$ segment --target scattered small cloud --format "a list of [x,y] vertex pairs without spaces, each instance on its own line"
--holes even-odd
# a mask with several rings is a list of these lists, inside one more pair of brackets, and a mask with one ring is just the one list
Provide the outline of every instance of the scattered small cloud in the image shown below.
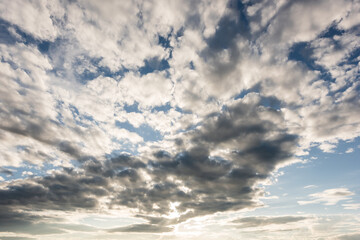
[[324,152],[329,153],[333,153],[335,152],[335,148],[338,146],[334,143],[324,142],[325,143],[321,143],[319,146],[319,148]]
[[344,152],[346,153],[350,153],[354,152],[354,148],[349,148]]
[[34,173],[29,171],[23,171],[22,174],[22,176],[30,176],[34,175]]

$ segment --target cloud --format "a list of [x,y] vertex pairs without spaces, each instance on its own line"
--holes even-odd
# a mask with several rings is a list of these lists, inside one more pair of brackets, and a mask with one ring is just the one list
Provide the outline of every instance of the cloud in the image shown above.
[[308,217],[298,216],[300,217],[292,216],[283,216],[279,217],[247,217],[238,219],[233,221],[233,223],[241,224],[236,228],[246,228],[261,227],[274,224],[277,225],[285,225],[291,223],[295,223],[308,219]]
[[108,230],[108,232],[114,233],[115,232],[136,232],[140,233],[144,232],[149,233],[156,233],[169,232],[173,230],[172,228],[168,227],[152,225],[153,224],[135,224],[133,225],[127,226]]
[[3,240],[35,240],[35,238],[25,237],[14,237],[0,236],[0,239]]
[[360,234],[359,233],[356,233],[352,234],[345,234],[335,238],[335,239],[342,240],[355,240],[359,238],[360,236]]
[[313,200],[305,201],[298,201],[298,204],[302,205],[311,204],[322,203],[325,205],[334,205],[341,201],[351,199],[349,198],[355,194],[346,188],[335,188],[333,189],[329,189],[325,190],[322,192],[311,194],[308,196]]
[[10,170],[2,167],[0,167],[0,173],[2,174],[9,175],[13,175],[13,171]]
[[[37,1],[34,3],[29,2],[20,0],[17,0],[10,3],[1,2],[0,9],[0,14],[1,18],[6,20],[18,26],[26,32],[31,35],[42,40],[47,40],[54,41],[58,34],[58,31],[52,18],[59,17],[63,16],[57,16],[56,7],[58,7],[56,1],[52,4],[48,4],[44,1]],[[48,5],[52,5],[51,7]]]
[[[65,169],[48,176],[22,180],[10,184],[0,191],[1,205],[10,211],[21,208],[60,210],[72,211],[78,209],[90,210],[95,209],[99,206],[101,198],[108,199],[109,205],[104,207],[119,207],[123,206],[137,210],[144,214],[153,215],[178,216],[176,221],[181,222],[189,218],[225,211],[256,207],[260,204],[256,202],[257,196],[262,196],[262,190],[256,187],[256,183],[267,178],[272,171],[280,164],[290,159],[296,142],[296,136],[290,135],[278,125],[272,124],[272,119],[281,120],[281,114],[262,107],[256,101],[249,103],[239,100],[230,105],[222,114],[210,116],[200,128],[192,131],[185,140],[189,142],[187,148],[174,153],[160,154],[156,152],[147,163],[140,158],[129,155],[119,155],[111,157],[104,162],[93,158],[79,158],[80,169]],[[228,153],[221,155],[212,155],[220,147],[229,149]],[[135,231],[139,226],[121,229],[125,231]],[[151,225],[144,229],[155,231]],[[236,123],[231,123],[231,119],[236,119]],[[251,116],[252,121],[246,121]],[[115,187],[115,182],[120,187]]]
[[350,153],[354,152],[354,148],[349,148],[344,152],[346,153]]
[[[0,85],[0,154],[1,160],[0,173],[7,176],[0,189],[0,219],[4,226],[1,231],[34,234],[64,233],[73,230],[70,225],[55,223],[54,212],[91,212],[127,209],[148,223],[112,228],[109,232],[171,232],[175,225],[197,217],[223,212],[256,208],[263,205],[259,200],[265,193],[259,184],[265,182],[277,170],[296,161],[296,154],[305,154],[314,145],[324,152],[335,152],[340,140],[352,140],[360,135],[359,129],[358,36],[357,16],[360,8],[355,1],[340,0],[330,4],[326,1],[175,1],[105,1],[24,1],[0,2]],[[300,205],[316,203],[331,205],[350,198],[354,193],[345,188],[335,188],[309,195],[309,200],[298,201]],[[302,216],[242,218],[241,226],[263,226],[302,222]],[[94,231],[86,226],[73,225],[77,230]],[[345,209],[357,209],[357,204],[345,203]],[[18,172],[32,178],[16,179]]]
[[352,210],[360,209],[360,204],[358,203],[345,203],[347,204],[343,204],[341,205],[345,208],[343,209]]
[[1,232],[9,232],[36,235],[61,234],[69,231],[82,232],[93,232],[99,229],[86,225],[82,224],[70,223],[66,223],[66,219],[62,219],[61,217],[54,217],[39,215],[35,212],[31,213],[29,212],[13,211],[9,209],[3,209],[3,206],[0,210],[1,214],[0,221],[1,224],[0,229]]
[[46,223],[38,223],[42,219],[40,216],[19,212],[13,212],[9,209],[6,209],[2,206],[0,210],[1,214],[0,220],[1,224],[0,225],[0,231],[4,232],[25,233],[33,235],[40,235],[64,233],[64,231],[60,229],[55,228],[50,225]]

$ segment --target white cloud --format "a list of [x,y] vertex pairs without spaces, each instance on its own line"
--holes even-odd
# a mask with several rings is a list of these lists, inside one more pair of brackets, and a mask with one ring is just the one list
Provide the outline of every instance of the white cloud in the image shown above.
[[315,204],[320,203],[329,206],[337,204],[340,201],[351,199],[351,197],[355,194],[346,188],[335,188],[333,189],[328,189],[318,193],[310,194],[309,197],[312,200],[302,201],[298,201],[298,204],[303,205],[311,204]]
[[337,147],[336,143],[331,144],[333,143],[323,142],[325,143],[321,143],[319,146],[320,149],[324,152],[330,153],[334,153],[335,151],[336,145]]
[[270,24],[269,33],[274,43],[279,42],[286,43],[306,41],[312,40],[318,34],[334,21],[339,21],[351,8],[351,1],[341,0],[343,1],[337,1],[333,4],[328,4],[328,2],[324,0],[318,1],[288,1],[277,13],[277,14]]
[[343,204],[341,205],[345,208],[343,209],[351,210],[355,210],[360,209],[360,203],[345,203],[347,204]]
[[52,4],[48,4],[47,1],[43,0],[28,1],[24,0],[16,0],[10,1],[2,0],[0,3],[0,17],[12,23],[17,25],[24,31],[32,35],[37,38],[44,40],[54,41],[58,34],[58,30],[56,26],[54,26],[52,16],[54,17],[53,7],[57,8],[55,0]]
[[354,152],[354,148],[349,148],[344,152],[346,153],[350,153]]
[[33,172],[29,171],[23,171],[22,174],[22,176],[30,176],[34,175]]

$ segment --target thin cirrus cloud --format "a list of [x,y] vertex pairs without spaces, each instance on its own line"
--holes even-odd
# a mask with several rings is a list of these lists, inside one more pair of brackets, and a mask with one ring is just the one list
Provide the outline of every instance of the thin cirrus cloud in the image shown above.
[[334,205],[341,201],[350,199],[354,194],[354,193],[345,188],[336,188],[334,189],[328,189],[321,192],[314,193],[309,195],[309,196],[311,200],[305,201],[298,201],[298,204],[303,205],[320,203],[326,205]]
[[[174,234],[191,222],[225,213],[231,214],[265,207],[265,187],[278,169],[300,162],[316,148],[323,153],[336,154],[339,143],[354,141],[360,134],[358,63],[359,47],[359,2],[347,0],[333,2],[321,1],[165,1],[30,1],[0,1],[0,217],[0,230],[5,239],[30,239],[51,234],[63,239],[68,234],[88,234],[93,237],[100,233],[107,238],[122,236],[132,237],[128,233],[151,234]],[[284,215],[279,217],[244,217],[226,226],[230,229],[237,223],[237,229],[310,222],[309,217]],[[139,221],[104,229],[83,223],[72,214],[115,214],[124,211]],[[309,200],[297,201],[301,205],[319,203],[331,206],[357,196],[355,191],[346,187],[329,189],[309,195]],[[342,203],[344,209],[359,209],[356,203]],[[307,183],[306,191],[321,185],[317,183]],[[357,149],[347,148],[346,153],[355,153]]]

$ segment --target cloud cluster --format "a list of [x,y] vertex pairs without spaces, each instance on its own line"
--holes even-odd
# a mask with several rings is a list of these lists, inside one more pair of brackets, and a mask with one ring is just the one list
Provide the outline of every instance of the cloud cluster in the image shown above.
[[[255,96],[251,103],[250,99],[236,101],[220,114],[212,115],[208,117],[203,126],[186,133],[186,143],[179,147],[179,152],[171,153],[164,150],[155,151],[152,157],[124,155],[114,156],[105,161],[100,161],[95,158],[79,158],[80,169],[66,168],[49,176],[13,181],[0,191],[2,209],[10,215],[16,213],[19,208],[26,210],[55,210],[70,211],[78,209],[88,210],[103,208],[107,209],[125,207],[136,210],[153,225],[136,225],[132,227],[120,228],[112,231],[134,231],[141,228],[145,231],[157,231],[154,227],[160,227],[158,231],[163,231],[165,226],[184,221],[190,218],[224,211],[255,207],[260,205],[256,198],[263,195],[262,189],[256,187],[256,183],[264,181],[277,166],[291,157],[296,145],[296,136],[287,134],[285,128],[280,128],[281,113],[259,105],[259,98]],[[275,118],[280,124],[273,124]],[[164,215],[166,220],[159,221]]]
[[[326,1],[202,1],[66,1],[17,1],[0,1],[0,137],[0,231],[40,234],[67,232],[71,226],[52,224],[57,220],[51,212],[90,212],[126,209],[147,222],[108,229],[107,233],[136,232],[172,232],[175,224],[184,223],[190,219],[220,212],[254,208],[262,205],[258,198],[265,194],[259,184],[265,182],[275,170],[297,161],[295,155],[305,155],[313,145],[325,152],[333,152],[340,140],[352,140],[360,135],[359,60],[359,5],[356,1],[342,0],[330,4]],[[336,188],[310,195],[311,200],[298,202],[299,204],[322,203],[333,205],[342,200],[349,199],[354,193],[345,188]],[[299,222],[307,219],[300,217],[279,217],[274,219],[262,218],[247,218],[237,221],[242,227],[263,226]],[[15,180],[12,168],[22,168],[23,177]],[[359,208],[356,204],[346,203],[344,207],[350,209]],[[41,227],[49,218],[52,223]],[[45,174],[46,168],[53,168]]]

